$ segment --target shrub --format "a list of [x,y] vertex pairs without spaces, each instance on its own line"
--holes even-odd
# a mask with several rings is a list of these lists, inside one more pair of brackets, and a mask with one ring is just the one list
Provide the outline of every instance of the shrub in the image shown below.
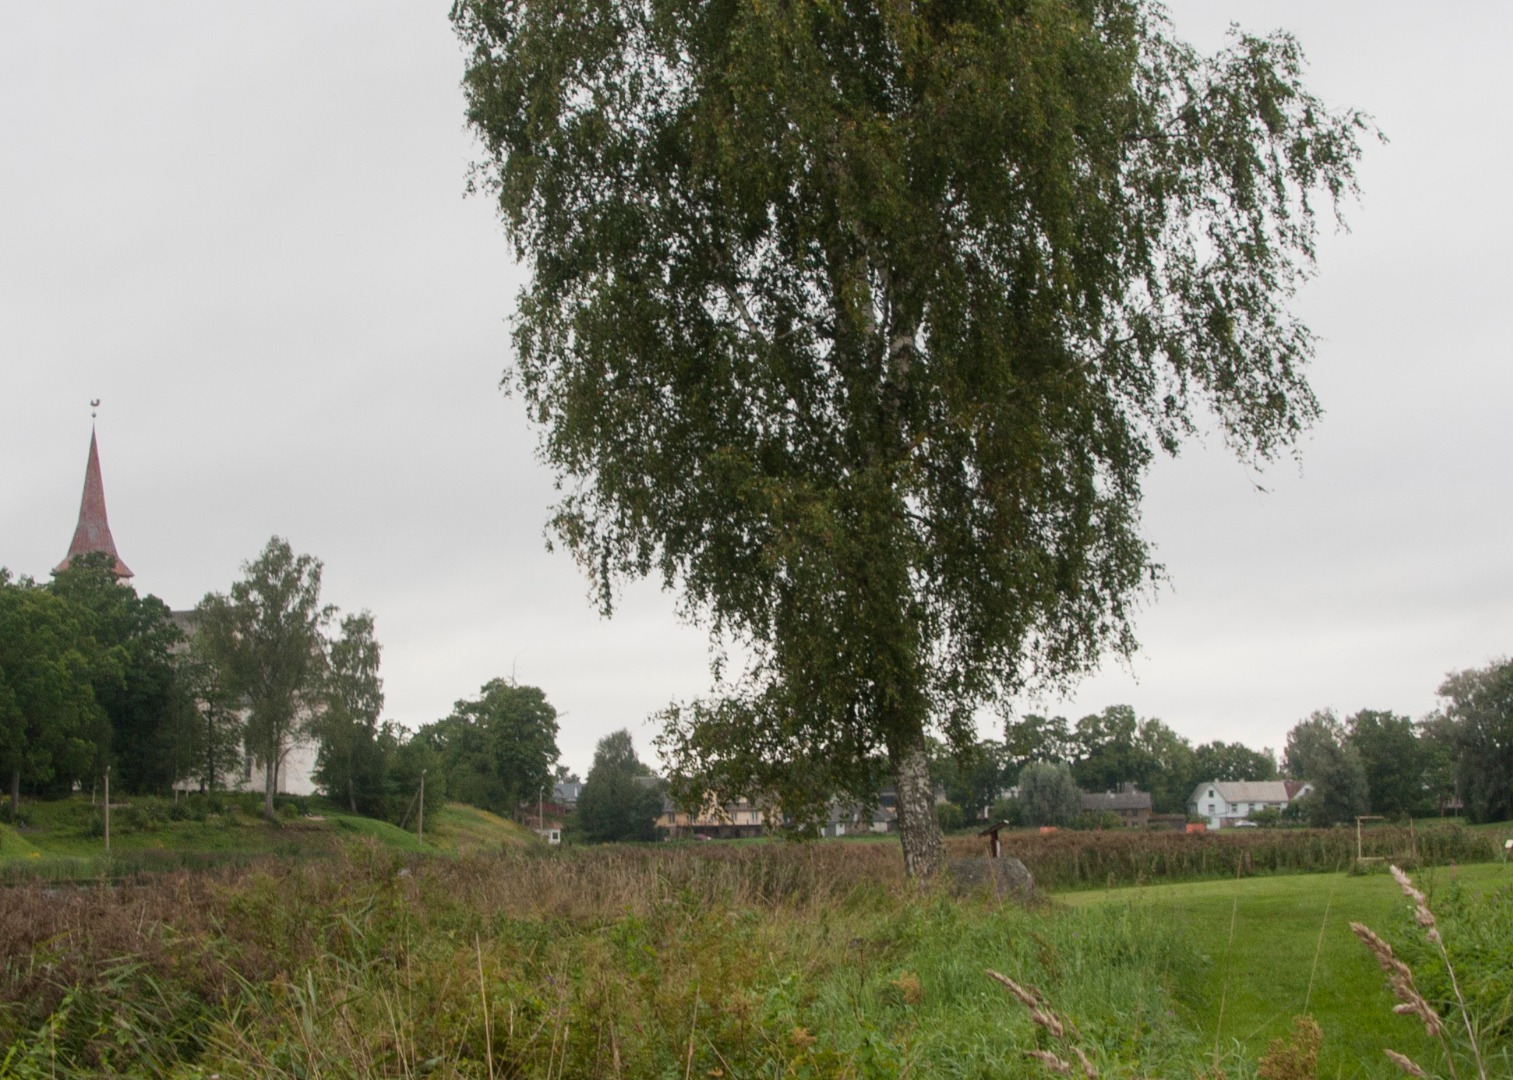
[[1025,767],[1019,775],[1019,797],[1024,823],[1033,826],[1057,825],[1062,826],[1070,824],[1080,812],[1080,796],[1069,767],[1063,763],[1036,762]]
[[1070,827],[1078,831],[1120,829],[1123,823],[1117,814],[1107,811],[1098,812],[1083,812],[1074,819]]
[[1249,814],[1249,820],[1262,827],[1275,827],[1281,824],[1282,818],[1282,811],[1276,806],[1265,806]]
[[1018,827],[1023,823],[1020,802],[1015,798],[1003,798],[994,802],[990,810],[990,817],[995,821],[1003,821],[1014,827]]
[[[1173,880],[1244,876],[1267,873],[1347,871],[1355,860],[1355,830],[1337,829],[1315,830],[1298,828],[1233,830],[1188,834],[1172,831],[1116,830],[1039,834],[1023,831],[1003,834],[1004,852],[1021,859],[1042,887],[1051,888],[1129,884],[1160,879]],[[1404,861],[1416,850],[1419,865],[1494,861],[1501,854],[1494,837],[1456,826],[1416,831],[1385,826],[1364,832],[1364,856]],[[976,841],[952,840],[952,855],[978,853]]]
[[965,824],[965,816],[963,810],[956,804],[949,801],[935,804],[935,814],[937,822],[942,831],[949,832],[961,830]]
[[1433,905],[1446,954],[1442,958],[1436,945],[1417,930],[1414,913],[1406,910],[1393,936],[1398,955],[1414,969],[1421,991],[1441,1016],[1452,1015],[1458,1005],[1448,972],[1452,965],[1484,1049],[1513,1048],[1513,1002],[1509,989],[1509,972],[1513,972],[1513,886],[1505,886],[1474,901],[1454,882],[1442,895],[1435,895]]

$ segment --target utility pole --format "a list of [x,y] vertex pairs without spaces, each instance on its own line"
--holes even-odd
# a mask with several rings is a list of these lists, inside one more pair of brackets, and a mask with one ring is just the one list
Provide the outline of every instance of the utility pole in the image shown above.
[[110,850],[110,799],[109,776],[109,765],[104,768],[104,811],[103,815],[104,829],[104,848],[107,855]]
[[427,770],[423,769],[421,774],[420,783],[419,806],[417,833],[417,844],[423,846],[423,834],[425,787],[425,779]]

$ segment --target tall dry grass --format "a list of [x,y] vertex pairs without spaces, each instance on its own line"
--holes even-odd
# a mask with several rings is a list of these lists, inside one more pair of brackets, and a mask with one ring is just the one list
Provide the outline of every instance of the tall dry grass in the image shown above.
[[[1022,860],[1042,887],[1054,889],[1137,884],[1153,881],[1235,877],[1271,873],[1337,872],[1350,869],[1356,860],[1356,833],[1348,829],[1239,829],[1195,834],[1114,829],[1105,831],[1016,832],[1003,834],[1004,852]],[[1369,859],[1388,860],[1411,867],[1494,861],[1500,854],[1495,837],[1454,825],[1418,830],[1402,827],[1376,827],[1363,834],[1362,854]],[[983,841],[958,835],[949,841],[953,854],[981,853]]]
[[[624,1061],[633,1047],[643,1056],[674,1021],[685,991],[740,1001],[743,966],[758,966],[774,934],[817,931],[850,911],[887,909],[906,895],[896,852],[881,846],[773,845],[665,849],[609,848],[575,852],[422,860],[367,845],[350,857],[164,874],[111,885],[68,887],[37,883],[7,888],[0,920],[0,1046],[47,1042],[49,1056],[82,1071],[156,1070],[209,1057],[256,1075],[330,1073],[332,1050],[352,1075],[413,1075],[442,1048],[459,1060],[517,1057],[515,1071],[537,1072],[542,1055],[560,1071],[568,1056],[584,1057],[581,1039],[566,1031],[569,1016],[594,1016],[604,1029],[596,1049]],[[635,988],[638,975],[655,969],[657,986]],[[630,1031],[615,1027],[615,1015],[634,1016]],[[487,1016],[489,1032],[459,1018]]]
[[[985,964],[1050,993],[1093,1040],[1089,1060],[1178,1064],[1205,1051],[1174,1011],[1171,984],[1193,985],[1199,962],[1167,926],[1132,922],[1131,912],[1036,914],[914,889],[903,880],[896,846],[876,843],[773,844],[601,848],[422,860],[373,845],[315,861],[280,860],[77,887],[33,883],[5,889],[0,909],[0,1078],[117,1075],[200,1077],[800,1076],[993,1075],[1037,1038],[1028,1020],[1007,1022],[980,973]],[[1112,872],[1149,874],[1162,860],[1187,872],[1247,854],[1255,868],[1262,838],[1201,838],[1079,834],[1028,838],[1031,867],[1075,866],[1073,880],[1102,883]],[[972,854],[974,842],[953,841],[956,854]]]

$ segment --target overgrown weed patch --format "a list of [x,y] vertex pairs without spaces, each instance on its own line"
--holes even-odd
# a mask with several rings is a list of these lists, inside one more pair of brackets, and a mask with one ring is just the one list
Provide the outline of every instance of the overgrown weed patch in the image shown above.
[[1015,1074],[1034,1033],[1005,1012],[980,974],[986,964],[1030,974],[1065,993],[1113,1058],[1155,1053],[1177,1058],[1192,1048],[1164,984],[1183,953],[1173,936],[1153,926],[1132,933],[1126,914],[1057,916],[919,893],[901,879],[896,853],[882,847],[759,845],[728,849],[623,849],[420,860],[373,845],[325,860],[167,874],[126,885],[60,889],[39,883],[13,888],[0,922],[0,948],[10,960],[0,972],[0,1041],[61,1075],[138,1074],[296,1076],[675,1075],[893,1076],[912,1068],[931,1075]]

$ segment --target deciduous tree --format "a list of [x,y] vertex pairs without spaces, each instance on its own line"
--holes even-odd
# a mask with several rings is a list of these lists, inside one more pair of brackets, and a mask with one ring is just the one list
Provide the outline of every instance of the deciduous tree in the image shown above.
[[1347,740],[1360,759],[1365,774],[1372,813],[1395,816],[1427,813],[1429,807],[1429,793],[1426,781],[1428,761],[1413,720],[1387,711],[1362,710],[1346,719]]
[[1450,673],[1437,691],[1442,700],[1439,714],[1443,719],[1442,735],[1453,748],[1459,785],[1469,816],[1476,821],[1496,821],[1513,819],[1513,660],[1499,659],[1482,668]]
[[778,798],[788,813],[815,818],[837,792],[870,799],[884,771],[896,779],[906,871],[927,876],[942,863],[927,766],[927,732],[966,746],[976,710],[1031,683],[1066,684],[1112,648],[1132,648],[1131,604],[1157,571],[1138,527],[1141,481],[1156,449],[1172,450],[1208,414],[1239,453],[1265,458],[1288,446],[1318,413],[1304,374],[1313,339],[1285,305],[1312,262],[1315,194],[1337,198],[1351,189],[1361,117],[1331,112],[1302,88],[1300,50],[1288,36],[1237,36],[1211,59],[1174,40],[1157,4],[1143,0],[818,4],[688,0],[457,0],[452,18],[468,48],[468,116],[487,153],[480,174],[530,275],[516,308],[516,365],[507,377],[543,430],[541,454],[563,480],[553,528],[591,575],[607,611],[618,580],[657,573],[747,666],[725,672],[717,698],[671,709],[660,750],[688,794],[713,789]]
[[1101,713],[1087,715],[1077,721],[1074,733],[1075,755],[1072,766],[1073,777],[1083,789],[1096,792],[1116,790],[1121,783],[1134,783],[1151,772],[1151,765],[1137,745],[1139,721],[1133,709],[1126,704],[1106,707]]
[[169,753],[175,780],[197,779],[203,791],[211,791],[228,786],[228,780],[244,761],[246,737],[240,697],[223,680],[201,637],[193,633],[188,636],[187,648],[176,656],[175,698],[171,705]]
[[1272,780],[1278,776],[1277,760],[1269,749],[1256,751],[1238,742],[1230,743],[1214,741],[1199,745],[1194,750],[1193,770],[1188,786],[1189,792],[1199,783],[1216,780],[1232,781]]
[[932,779],[943,788],[947,799],[961,810],[969,821],[985,817],[1013,776],[1017,776],[1017,770],[1006,779],[1003,763],[1004,746],[992,740],[980,740],[964,748],[949,746],[932,739],[930,743]]
[[577,831],[589,842],[646,841],[657,839],[655,823],[662,806],[661,785],[646,782],[652,771],[637,758],[629,731],[622,729],[603,738],[597,744],[593,762],[578,799],[574,814]]
[[26,579],[14,580],[0,567],[0,771],[8,781],[12,818],[18,812],[22,784],[45,783],[59,779],[67,781],[87,775],[99,756],[98,733],[106,720],[93,691],[103,664],[109,664],[109,657],[101,657],[88,633],[88,612]]
[[1071,762],[1076,755],[1071,729],[1065,717],[1058,716],[1050,718],[1035,714],[1027,714],[1018,719],[1007,719],[1004,726],[1005,766],[1015,775],[1027,765],[1036,761],[1059,762]]
[[445,772],[448,797],[512,816],[523,801],[535,801],[539,793],[553,785],[553,769],[558,759],[556,712],[539,688],[515,684],[496,678],[483,685],[477,698],[457,701],[450,716],[422,729],[420,733],[438,752]]
[[1151,795],[1154,810],[1164,813],[1183,813],[1193,785],[1189,781],[1195,756],[1187,741],[1156,718],[1139,719],[1131,706],[1116,705],[1077,721],[1075,735],[1076,758],[1072,766],[1075,779],[1087,791],[1114,791],[1126,783]]
[[272,821],[278,773],[294,739],[305,734],[317,711],[324,672],[324,630],[334,611],[320,602],[321,561],[309,555],[296,555],[287,541],[275,535],[257,558],[243,565],[243,578],[232,585],[229,594],[207,594],[196,610],[197,632],[203,654],[212,661],[225,689],[248,710],[245,731],[248,748],[265,772],[265,815]]
[[144,792],[166,790],[174,781],[172,736],[175,668],[174,655],[183,638],[166,605],[157,596],[139,596],[131,584],[114,576],[114,557],[102,551],[72,557],[67,568],[56,574],[46,588],[78,608],[84,632],[111,662],[96,668],[94,691],[107,726],[99,733],[101,764],[113,765],[112,783],[118,790]]
[[387,755],[380,724],[384,701],[380,664],[381,647],[374,636],[374,617],[366,611],[342,619],[340,636],[329,643],[321,693],[321,707],[314,728],[320,743],[314,777],[331,798],[345,801],[352,812],[382,817],[388,802]]
[[1313,783],[1313,790],[1300,801],[1300,809],[1309,824],[1319,827],[1352,821],[1356,816],[1370,812],[1370,798],[1366,775],[1358,752],[1349,744],[1346,730],[1331,710],[1321,710],[1295,725],[1288,733],[1284,761],[1289,776]]
[[1066,826],[1071,824],[1081,813],[1080,793],[1069,766],[1063,763],[1040,762],[1029,765],[1020,773],[1018,802],[1023,823],[1030,826]]

